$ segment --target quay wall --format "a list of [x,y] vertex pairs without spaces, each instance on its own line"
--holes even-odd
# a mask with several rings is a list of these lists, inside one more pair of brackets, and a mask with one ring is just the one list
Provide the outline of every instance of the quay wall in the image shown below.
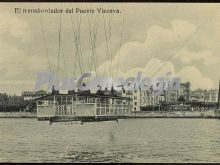
[[37,118],[37,113],[35,112],[36,113],[32,112],[0,112],[0,118]]
[[[206,111],[202,112],[198,111],[171,111],[173,112],[152,111],[131,113],[130,118],[210,118],[215,118],[215,115],[213,110],[209,110],[211,111]],[[0,112],[0,118],[37,118],[37,116],[36,112]]]
[[152,118],[156,117],[165,118],[210,118],[208,117],[213,118],[215,117],[214,111],[212,110],[208,111],[202,111],[204,112],[198,111],[171,111],[173,112],[166,111],[168,112],[160,111],[149,111],[141,112],[131,113],[131,118]]

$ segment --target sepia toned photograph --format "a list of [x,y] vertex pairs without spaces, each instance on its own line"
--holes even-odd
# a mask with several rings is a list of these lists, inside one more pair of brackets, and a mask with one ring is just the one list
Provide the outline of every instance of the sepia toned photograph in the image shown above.
[[95,2],[49,2],[22,2],[0,2],[0,163],[220,163],[220,4],[216,3],[135,3],[123,2],[117,3]]

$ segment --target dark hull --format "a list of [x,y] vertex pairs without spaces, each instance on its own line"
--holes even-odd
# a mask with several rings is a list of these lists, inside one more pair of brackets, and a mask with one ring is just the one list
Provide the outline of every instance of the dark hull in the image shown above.
[[114,120],[117,121],[119,119],[125,119],[130,117],[126,116],[85,116],[81,117],[69,116],[53,116],[55,117],[50,117],[38,118],[39,121],[44,121],[46,120],[52,122],[50,123],[61,122],[69,122],[74,121],[89,122],[93,122],[110,121]]

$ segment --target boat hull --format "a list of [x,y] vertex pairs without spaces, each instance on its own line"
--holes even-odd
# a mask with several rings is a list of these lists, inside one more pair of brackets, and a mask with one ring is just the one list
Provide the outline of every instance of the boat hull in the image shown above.
[[89,122],[93,122],[108,121],[121,119],[125,119],[129,117],[130,116],[85,116],[81,117],[69,116],[53,116],[55,117],[50,117],[49,120],[51,123],[60,122],[69,122],[74,121]]

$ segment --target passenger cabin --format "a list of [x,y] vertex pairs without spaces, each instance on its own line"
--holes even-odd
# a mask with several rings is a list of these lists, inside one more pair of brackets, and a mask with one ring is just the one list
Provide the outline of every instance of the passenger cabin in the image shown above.
[[130,115],[130,111],[132,107],[130,98],[118,96],[110,94],[106,94],[102,95],[98,94],[78,93],[72,94],[53,94],[42,97],[37,99],[37,114],[38,120],[49,120],[53,122],[83,120],[87,121],[100,120],[109,120],[114,119],[125,118]]

